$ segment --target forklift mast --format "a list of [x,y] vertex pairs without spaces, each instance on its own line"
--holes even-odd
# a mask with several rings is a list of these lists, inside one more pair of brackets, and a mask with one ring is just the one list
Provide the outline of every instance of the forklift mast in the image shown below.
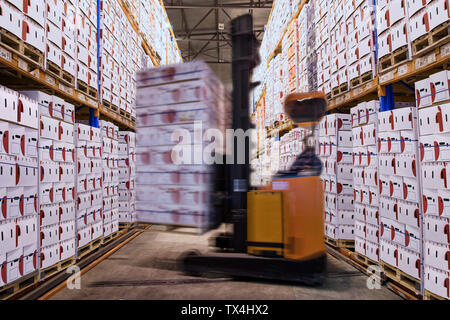
[[[259,63],[259,43],[254,34],[253,29],[253,17],[248,14],[234,19],[231,24],[232,46],[232,72],[233,86],[232,103],[233,113],[232,129],[237,130],[241,129],[245,132],[251,128],[249,116],[250,92],[254,86],[251,82],[252,71]],[[245,164],[238,164],[238,153],[244,150],[238,150],[238,144],[234,140],[233,164],[228,165],[229,174],[227,175],[229,192],[231,196],[231,206],[230,211],[233,228],[233,232],[231,243],[233,251],[243,253],[247,251],[247,194],[249,186],[250,164],[250,137],[245,140]]]

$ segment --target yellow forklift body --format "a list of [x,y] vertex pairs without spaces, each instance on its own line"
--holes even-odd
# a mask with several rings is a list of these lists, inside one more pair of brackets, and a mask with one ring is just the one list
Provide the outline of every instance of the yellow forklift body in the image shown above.
[[261,191],[252,191],[247,194],[247,253],[260,256],[283,256],[283,201],[281,192]]
[[323,207],[323,187],[321,182],[319,176],[305,176],[276,180],[272,182],[272,188],[275,192],[281,186],[283,197],[283,215],[284,257],[288,259],[299,260],[306,260],[313,259],[325,254],[324,230]]

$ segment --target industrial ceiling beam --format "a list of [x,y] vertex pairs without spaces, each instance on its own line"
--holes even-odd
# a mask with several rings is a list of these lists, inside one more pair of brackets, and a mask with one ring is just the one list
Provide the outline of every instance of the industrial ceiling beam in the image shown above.
[[251,2],[243,3],[230,4],[212,5],[186,5],[188,4],[180,5],[174,5],[166,4],[165,7],[167,9],[223,9],[221,8],[228,9],[235,9],[250,10],[248,9],[257,10],[271,10],[273,1],[267,1],[266,5],[262,6],[258,6],[258,4],[252,4]]
[[[216,28],[211,28],[212,27],[208,28],[195,28],[196,32],[216,32]],[[265,25],[255,25],[254,28],[254,32],[256,32],[259,30],[264,30]],[[178,29],[174,30],[174,33],[178,35],[179,34],[183,34],[185,33],[185,29],[184,28],[182,29]],[[192,34],[194,34],[193,32]],[[230,34],[231,36],[231,33]]]

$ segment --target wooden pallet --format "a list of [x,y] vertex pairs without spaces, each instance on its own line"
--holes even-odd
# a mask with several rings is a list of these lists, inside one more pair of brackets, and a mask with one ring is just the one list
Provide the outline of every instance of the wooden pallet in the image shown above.
[[136,224],[133,222],[119,222],[119,230],[130,228],[134,226]]
[[332,95],[333,94],[330,93],[326,94],[326,98],[328,102],[329,101],[332,99]]
[[425,290],[424,293],[424,300],[449,300],[445,298],[437,295],[428,291],[429,290]]
[[71,257],[67,259],[66,259],[46,268],[41,270],[41,279],[47,279],[60,272],[66,269],[70,266],[74,264],[75,264],[75,257]]
[[331,246],[337,248],[347,248],[351,249],[355,247],[354,240],[350,240],[336,239],[331,238],[327,236],[325,236],[325,242]]
[[103,237],[100,237],[96,239],[87,244],[82,247],[78,249],[78,259],[80,259],[84,257],[92,252],[96,250],[100,247],[102,243]]
[[379,59],[379,69],[380,73],[383,73],[393,69],[403,63],[408,61],[408,47],[404,47],[400,48],[388,55]]
[[352,259],[362,264],[367,267],[372,266],[380,264],[379,263],[357,252],[354,252],[352,255]]
[[103,241],[102,244],[106,244],[112,241],[121,235],[121,231],[117,231],[115,232],[103,237]]
[[0,288],[0,300],[7,300],[21,293],[26,290],[35,285],[39,282],[39,275],[37,271],[35,271],[19,279]]
[[120,114],[121,116],[126,118],[127,119],[131,120],[131,114],[128,112],[124,110],[120,109]]
[[332,96],[334,97],[338,95],[342,94],[348,91],[349,89],[349,87],[348,83],[344,83],[339,86],[332,89]]
[[391,266],[391,265],[381,260],[379,264],[382,269],[383,273],[386,277],[386,278],[399,284],[405,288],[418,295],[420,294],[421,282],[420,280],[413,277],[400,270],[399,268]]
[[54,76],[66,82],[70,85],[73,86],[75,85],[75,77],[62,69],[61,67],[50,61],[47,61],[47,71],[48,71]]
[[450,22],[447,22],[440,26],[439,26],[430,32],[423,36],[413,41],[411,45],[412,51],[412,56],[417,57],[425,54],[437,47],[449,42],[450,40],[450,34],[449,32]]
[[94,99],[97,99],[98,90],[97,89],[92,87],[80,80],[77,80],[77,87],[79,91],[90,97]]
[[115,113],[118,113],[119,108],[108,101],[104,100],[103,99],[102,103],[104,107]]
[[362,75],[357,78],[351,80],[350,83],[350,88],[353,89],[355,89],[354,88],[369,82],[372,80],[373,80],[373,76],[372,71],[369,71]]
[[7,48],[20,56],[25,57],[27,61],[33,61],[36,66],[43,68],[44,64],[44,53],[30,45],[26,43],[21,39],[16,36],[10,32],[0,27],[0,43]]

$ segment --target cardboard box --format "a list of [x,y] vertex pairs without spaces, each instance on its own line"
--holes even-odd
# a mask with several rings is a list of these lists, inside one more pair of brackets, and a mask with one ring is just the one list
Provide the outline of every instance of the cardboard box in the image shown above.
[[450,295],[448,289],[446,285],[450,278],[450,272],[445,272],[427,265],[424,265],[424,285],[425,289],[441,297],[449,299]]

